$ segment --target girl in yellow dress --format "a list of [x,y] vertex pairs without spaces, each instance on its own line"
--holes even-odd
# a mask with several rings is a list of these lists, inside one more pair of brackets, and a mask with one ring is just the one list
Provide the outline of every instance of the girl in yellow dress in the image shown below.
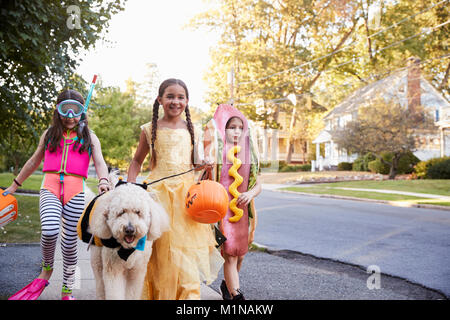
[[[195,183],[193,171],[189,173],[167,179],[152,185],[151,191],[155,192],[159,201],[165,208],[169,216],[171,229],[154,242],[152,255],[149,263],[143,291],[143,298],[155,300],[175,300],[200,299],[200,282],[204,280],[208,284],[215,280],[224,261],[215,247],[217,245],[211,225],[198,223],[191,219],[185,212],[185,197],[190,186]],[[150,181],[186,171],[202,161],[197,151],[201,142],[200,131],[195,129],[191,121],[188,105],[189,97],[187,87],[180,79],[167,79],[159,87],[158,96],[154,103],[152,121],[141,126],[142,131],[137,149],[128,171],[128,182],[134,182],[148,153],[151,157],[151,171],[147,179]],[[158,112],[161,104],[164,111],[163,117],[158,120]],[[184,110],[186,117],[186,122],[181,117]]]

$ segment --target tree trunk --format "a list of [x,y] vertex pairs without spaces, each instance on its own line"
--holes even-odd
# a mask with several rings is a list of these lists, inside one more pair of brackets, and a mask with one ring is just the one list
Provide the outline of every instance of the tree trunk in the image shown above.
[[287,164],[291,163],[292,160],[292,156],[294,148],[294,143],[293,139],[289,139],[287,150],[286,162]]
[[294,150],[294,140],[295,142],[293,135],[294,137],[293,131],[295,127],[296,121],[296,106],[293,107],[289,131],[289,134],[287,146],[287,150],[286,163],[288,164],[291,162],[292,158],[292,154]]
[[[278,145],[279,144],[278,137],[278,129],[272,131],[272,144],[271,157],[271,161],[278,161],[278,152],[279,154]],[[279,111],[279,107],[277,104],[275,108],[274,117],[273,115],[274,122],[278,123]]]
[[395,179],[395,177],[397,174],[398,168],[398,164],[400,156],[399,155],[395,153],[393,156],[390,168],[389,177],[389,179]]
[[447,82],[450,72],[450,61],[449,63],[446,70],[445,74],[439,87],[439,89],[443,89],[447,84]]
[[304,141],[306,142],[301,143],[302,147],[301,150],[302,148],[302,155],[303,163],[304,165],[307,161],[306,160],[308,149],[308,142]]
[[14,168],[13,172],[14,176],[17,176],[19,173],[19,159],[18,157],[14,157]]

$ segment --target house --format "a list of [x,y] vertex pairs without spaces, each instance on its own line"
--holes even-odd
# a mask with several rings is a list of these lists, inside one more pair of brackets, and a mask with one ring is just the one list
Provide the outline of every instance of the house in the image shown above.
[[[407,107],[413,111],[416,106],[421,105],[433,115],[437,130],[418,137],[419,143],[418,149],[413,153],[422,160],[443,156],[450,156],[450,103],[421,75],[420,58],[409,58],[407,67],[380,80],[354,91],[324,117],[325,127],[313,141],[316,146],[316,159],[312,164],[312,170],[334,169],[341,162],[352,162],[357,158],[357,154],[347,154],[346,150],[342,150],[334,143],[331,131],[339,127],[343,128],[347,122],[357,117],[359,107],[366,105],[377,96],[382,96],[387,100],[396,99],[403,106]],[[323,145],[325,151],[323,157],[320,153],[320,145]]]
[[435,123],[439,126],[440,140],[440,157],[449,156],[450,156],[450,109],[448,108],[442,110],[439,121]]
[[[286,161],[289,150],[289,147],[291,147],[290,163],[304,163],[308,162],[308,155],[312,146],[311,141],[302,137],[302,133],[297,132],[291,135],[291,131],[296,128],[298,129],[302,124],[297,121],[293,121],[293,114],[281,110],[278,114],[278,119],[277,121],[280,126],[280,129],[265,129],[258,123],[255,127],[257,135],[259,151],[260,151],[261,160],[265,162],[274,161]],[[304,99],[302,94],[297,94],[297,101],[298,105],[302,105],[306,108],[320,112],[326,111],[328,109],[311,99]],[[283,102],[289,99],[281,98],[279,102]],[[289,141],[291,141],[291,146],[289,145]]]
[[[258,139],[258,145],[261,156],[261,160],[265,162],[272,161],[285,161],[287,156],[288,143],[289,137],[289,128],[291,120],[289,116],[286,112],[279,112],[278,123],[281,125],[281,129],[264,129],[260,126],[256,126],[256,128]],[[301,140],[294,137],[293,140],[293,150],[291,158],[292,162],[305,162],[305,158],[308,150],[307,144],[303,144]]]

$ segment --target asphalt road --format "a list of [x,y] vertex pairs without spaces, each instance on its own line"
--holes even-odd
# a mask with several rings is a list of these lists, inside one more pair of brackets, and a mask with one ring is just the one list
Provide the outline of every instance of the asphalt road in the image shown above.
[[[447,299],[443,294],[406,281],[395,277],[381,274],[378,280],[371,281],[373,276],[367,273],[365,269],[359,267],[289,251],[280,251],[269,253],[251,251],[246,255],[240,273],[240,287],[247,300],[428,300]],[[219,292],[220,284],[223,278],[223,268],[218,278],[210,287]]]
[[450,298],[450,211],[416,208],[407,208],[369,202],[344,200],[276,192],[264,190],[257,198],[256,205],[258,212],[258,224],[255,236],[255,241],[273,250],[289,250],[352,265],[362,266],[363,271],[369,266],[377,266],[382,275],[392,275],[441,292]]

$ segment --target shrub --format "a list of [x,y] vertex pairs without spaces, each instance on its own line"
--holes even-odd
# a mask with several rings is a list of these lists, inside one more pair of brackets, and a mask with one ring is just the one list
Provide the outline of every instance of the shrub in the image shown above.
[[417,174],[418,178],[427,179],[449,179],[448,175],[450,164],[450,157],[443,157],[441,158],[433,158],[426,161],[421,161],[417,163],[414,169]]
[[303,164],[305,165],[300,165],[300,171],[311,171],[311,164]]
[[274,161],[270,162],[261,162],[260,165],[261,168],[269,168],[273,165],[277,168],[278,172],[290,172],[307,171],[311,171],[311,164],[297,165],[290,165],[285,162],[287,161],[279,161],[277,162]]
[[306,164],[304,165],[286,165],[280,166],[278,171],[281,172],[292,172],[305,171],[309,171],[311,170],[311,166],[310,164]]
[[[399,160],[397,170],[397,174],[408,174],[413,172],[415,165],[421,161],[410,151],[402,155]],[[390,170],[390,166],[383,163],[378,158],[369,162],[369,164],[372,163],[371,165],[368,165],[368,169],[372,172],[384,174],[388,174]],[[382,153],[381,156],[384,160],[388,162],[392,162],[393,154],[389,152],[387,153]]]
[[301,170],[297,167],[299,166],[294,166],[294,165],[292,166],[286,165],[284,166],[280,166],[279,170],[277,171],[280,172],[294,172],[299,171]]
[[368,166],[369,162],[377,159],[376,157],[373,153],[369,152],[363,156],[363,171],[370,171]]
[[279,166],[280,168],[284,167],[288,165],[286,162],[287,161],[282,160],[280,161],[279,162]]
[[272,168],[270,167],[278,168],[278,169],[282,167],[283,166],[283,162],[281,161],[261,161],[260,163],[260,167],[263,168]]
[[390,167],[381,162],[381,160],[377,159],[372,161],[371,160],[368,164],[368,167],[371,172],[373,173],[388,174],[390,170]]
[[[420,159],[415,156],[411,151],[409,151],[401,157],[398,164],[398,173],[404,174],[408,174],[413,172],[414,171],[414,167],[419,161],[420,163]],[[392,156],[389,158],[392,159]]]
[[450,179],[450,159],[446,159],[446,160],[441,161],[429,167],[427,174],[427,176],[431,179]]
[[351,171],[352,169],[352,163],[346,162],[342,162],[338,164],[338,171]]
[[419,179],[424,179],[426,178],[427,170],[428,169],[427,166],[428,161],[419,161],[414,168],[414,170],[416,174]]
[[352,170],[355,171],[370,171],[368,164],[371,161],[376,160],[376,156],[374,155],[370,152],[369,152],[364,155],[357,158],[353,163]]
[[271,166],[271,162],[261,161],[260,163],[260,167],[263,168],[267,168]]
[[358,158],[354,160],[352,167],[352,170],[355,171],[364,171],[363,168],[363,161],[362,157],[358,157]]

